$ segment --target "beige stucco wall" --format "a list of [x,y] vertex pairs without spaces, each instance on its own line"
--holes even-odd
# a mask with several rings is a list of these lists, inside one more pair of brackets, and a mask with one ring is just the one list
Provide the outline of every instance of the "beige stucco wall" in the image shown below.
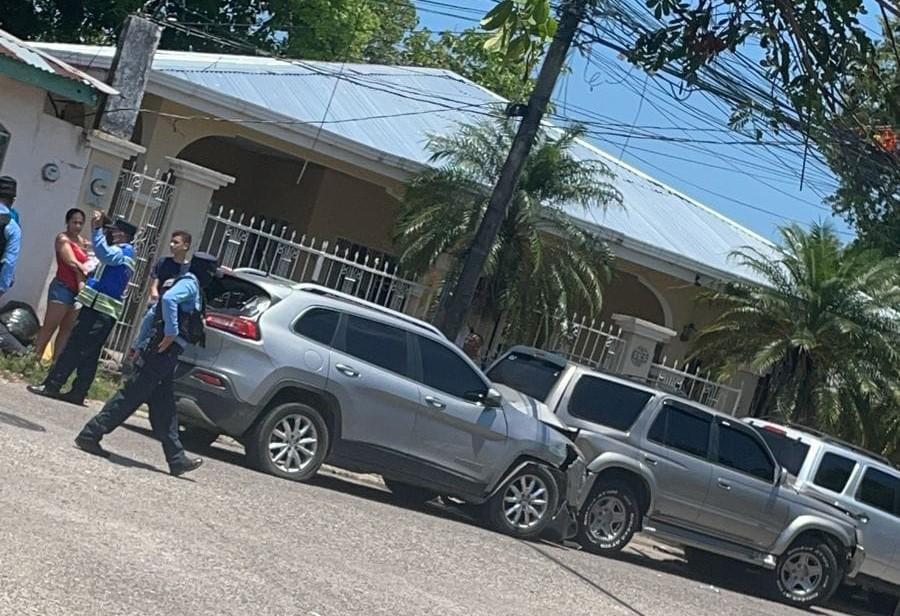
[[[23,230],[23,243],[15,278],[15,285],[2,301],[13,299],[29,302],[42,317],[48,276],[55,272],[53,243],[56,234],[64,229],[65,210],[77,205],[79,191],[89,154],[80,128],[44,113],[45,91],[0,76],[0,122],[11,135],[8,150],[0,174],[14,176],[18,182],[18,197],[16,203]],[[46,163],[55,163],[59,168],[59,179],[54,182],[43,181],[41,171]]]

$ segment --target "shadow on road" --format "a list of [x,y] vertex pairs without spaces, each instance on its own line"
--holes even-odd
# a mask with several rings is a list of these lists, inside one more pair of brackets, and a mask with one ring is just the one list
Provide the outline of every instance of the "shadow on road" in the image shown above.
[[17,428],[38,432],[46,432],[46,429],[42,426],[13,414],[2,411],[0,411],[0,422]]

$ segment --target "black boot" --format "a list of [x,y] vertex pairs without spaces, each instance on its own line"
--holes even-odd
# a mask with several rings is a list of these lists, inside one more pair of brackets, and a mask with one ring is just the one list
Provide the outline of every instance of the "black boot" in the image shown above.
[[186,456],[184,460],[176,463],[170,464],[170,474],[174,476],[179,476],[195,470],[201,466],[203,462],[203,459],[198,457],[192,457]]
[[60,391],[58,388],[45,384],[35,386],[33,385],[27,385],[27,390],[31,393],[38,395],[55,399],[59,399],[61,395]]
[[111,454],[100,445],[100,441],[92,437],[79,434],[75,439],[76,446],[88,453],[105,458],[109,458]]
[[79,406],[85,406],[85,397],[76,393],[70,391],[63,394],[59,394],[55,397],[61,401],[71,404]]

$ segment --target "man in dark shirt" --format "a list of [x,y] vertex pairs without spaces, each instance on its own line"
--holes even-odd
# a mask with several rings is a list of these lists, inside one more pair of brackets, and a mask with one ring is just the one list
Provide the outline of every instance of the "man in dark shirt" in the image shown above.
[[172,233],[170,245],[171,256],[159,259],[154,265],[150,275],[150,302],[154,305],[158,302],[161,290],[167,280],[178,277],[187,272],[190,264],[188,257],[192,242],[192,237],[190,233],[181,229]]

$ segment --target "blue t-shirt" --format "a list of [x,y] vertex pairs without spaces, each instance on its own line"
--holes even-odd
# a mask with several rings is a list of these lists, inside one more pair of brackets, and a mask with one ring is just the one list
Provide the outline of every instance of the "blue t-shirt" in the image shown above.
[[183,263],[177,263],[173,257],[166,257],[156,262],[151,273],[151,278],[159,281],[158,287],[161,291],[166,281],[180,276],[186,273],[189,269],[190,265],[190,261]]

